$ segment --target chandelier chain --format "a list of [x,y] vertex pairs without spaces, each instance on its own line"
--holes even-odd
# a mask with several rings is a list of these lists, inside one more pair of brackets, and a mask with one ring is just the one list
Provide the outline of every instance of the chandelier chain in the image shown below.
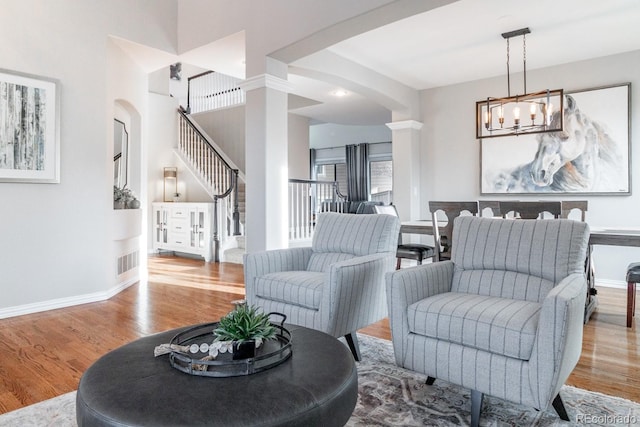
[[527,91],[526,84],[527,80],[526,71],[526,34],[523,34],[523,54],[524,78],[524,92],[526,95]]
[[507,72],[508,90],[508,97],[512,96],[511,95],[510,90],[510,39],[508,38],[506,39],[507,45],[507,63],[506,61],[507,68]]

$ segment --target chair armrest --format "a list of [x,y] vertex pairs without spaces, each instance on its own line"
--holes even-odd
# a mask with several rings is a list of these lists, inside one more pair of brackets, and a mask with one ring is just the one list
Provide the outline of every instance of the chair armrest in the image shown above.
[[408,307],[412,304],[428,297],[447,292],[451,290],[454,267],[453,261],[442,261],[399,270],[385,274],[386,289],[389,318],[396,362],[400,366],[404,366],[404,361],[407,345],[407,338],[409,334]]
[[452,284],[454,265],[452,261],[442,261],[433,263],[425,264],[409,268],[402,269],[387,273],[385,278],[387,294],[389,304],[393,303],[394,307],[402,307],[405,313],[408,306],[425,298],[442,293],[450,291]]
[[395,253],[387,252],[356,257],[332,264],[326,274],[327,288],[323,293],[320,311],[328,315],[328,333],[334,336],[340,336],[350,333],[386,317],[386,301],[384,289],[384,276],[386,272],[392,271],[395,265]]
[[554,398],[578,362],[581,353],[584,322],[585,303],[587,287],[586,279],[583,273],[576,273],[568,276],[552,289],[543,301],[536,339],[533,347],[530,361],[531,365],[529,376],[533,397],[538,403],[538,408],[542,410],[546,409]]
[[300,247],[249,253],[245,254],[243,258],[246,298],[250,305],[255,299],[255,288],[254,286],[255,278],[269,273],[285,271],[299,271],[306,270],[312,251],[311,247]]

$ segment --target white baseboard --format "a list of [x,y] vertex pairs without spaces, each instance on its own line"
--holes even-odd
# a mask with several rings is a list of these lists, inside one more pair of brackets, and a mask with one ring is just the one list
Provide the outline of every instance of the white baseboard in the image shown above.
[[595,285],[596,288],[600,287],[615,288],[623,289],[627,289],[627,283],[623,281],[615,280],[602,279],[602,280],[598,279],[600,280],[596,280]]
[[112,288],[107,291],[51,300],[0,309],[0,319],[30,314],[84,304],[102,301],[109,299],[138,281],[138,278],[133,278]]

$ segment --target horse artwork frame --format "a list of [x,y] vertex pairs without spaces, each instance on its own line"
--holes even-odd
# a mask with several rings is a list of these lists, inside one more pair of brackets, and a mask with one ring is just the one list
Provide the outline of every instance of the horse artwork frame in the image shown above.
[[613,85],[564,92],[564,131],[484,139],[480,139],[480,189],[482,195],[543,194],[631,195],[631,120],[631,82]]

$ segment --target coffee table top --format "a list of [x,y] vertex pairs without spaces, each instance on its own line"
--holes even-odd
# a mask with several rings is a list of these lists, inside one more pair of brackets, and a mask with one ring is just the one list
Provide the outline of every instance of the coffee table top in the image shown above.
[[181,328],[142,338],[109,352],[93,364],[83,375],[78,388],[76,413],[79,426],[140,425],[168,426],[183,425],[222,425],[226,426],[275,425],[344,425],[351,415],[357,401],[357,373],[353,357],[345,345],[327,334],[303,327],[286,325],[292,335],[293,354],[289,360],[271,369],[253,375],[223,378],[193,376],[171,368],[167,355],[154,358],[153,351],[157,345],[169,342],[174,335],[187,328]]

